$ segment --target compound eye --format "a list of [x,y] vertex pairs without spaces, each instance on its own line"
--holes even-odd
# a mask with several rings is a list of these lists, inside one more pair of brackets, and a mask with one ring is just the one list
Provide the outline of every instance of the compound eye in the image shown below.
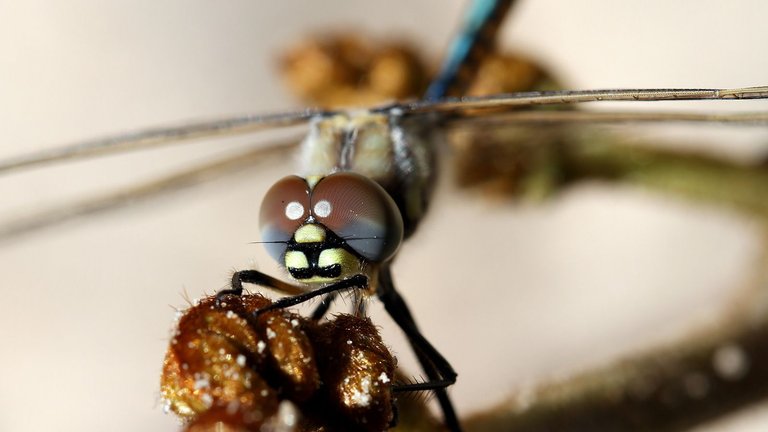
[[303,178],[296,176],[288,176],[275,183],[269,190],[262,201],[259,220],[261,235],[267,250],[273,258],[281,262],[287,247],[286,242],[291,239],[294,233],[309,215],[309,187]]
[[354,250],[363,257],[372,262],[382,262],[392,257],[403,240],[403,222],[398,208],[388,193],[376,182],[359,174],[344,172],[330,175],[320,180],[313,190],[311,198],[312,206],[311,212],[317,220],[344,240]]

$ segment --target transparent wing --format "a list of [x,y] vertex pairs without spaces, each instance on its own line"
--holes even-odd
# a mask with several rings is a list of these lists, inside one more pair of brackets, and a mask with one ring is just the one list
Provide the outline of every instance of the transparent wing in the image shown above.
[[[116,190],[71,202],[26,213],[0,225],[0,243],[45,228],[65,223],[71,220],[91,216],[149,199],[156,199],[165,194],[219,178],[235,175],[246,168],[256,169],[278,157],[283,157],[294,148],[299,139],[280,142],[237,153],[182,170]],[[83,153],[77,157],[86,157]]]
[[[531,105],[565,104],[602,101],[710,100],[715,99],[760,99],[768,97],[768,89],[761,87],[748,89],[720,90],[630,90],[568,91],[540,93],[527,93],[432,103],[426,102],[381,109],[416,114],[437,112],[447,117],[440,123],[448,123],[452,128],[467,131],[494,128],[498,132],[516,125],[521,128],[531,128],[544,124],[561,128],[569,124],[628,123],[693,122],[747,124],[763,124],[768,122],[768,112],[730,113],[695,112],[628,112],[569,110],[558,111],[530,110]],[[172,127],[161,127],[83,142],[0,161],[0,173],[50,163],[178,143],[187,140],[226,135],[240,135],[273,128],[301,125],[314,116],[330,114],[319,110],[305,110],[300,112],[255,116],[249,116],[201,122]],[[291,147],[283,143],[277,143],[265,148],[250,150],[111,192],[18,216],[0,226],[0,241],[73,219],[115,209],[124,205],[214,178],[233,174],[244,167],[266,161],[271,154],[286,152]],[[485,147],[473,149],[476,154],[493,154],[487,142],[503,146],[516,140],[507,138],[486,141]],[[458,172],[459,178],[472,177],[468,161],[476,160],[472,154],[464,154],[456,159],[464,162],[464,168]]]
[[450,127],[469,128],[496,127],[515,124],[544,124],[555,123],[559,124],[568,123],[572,124],[581,123],[620,123],[631,122],[640,123],[649,122],[653,123],[674,122],[726,123],[741,124],[755,124],[768,122],[768,112],[664,112],[632,111],[587,111],[583,110],[541,111],[520,110],[501,113],[492,113],[482,116],[472,112],[457,113],[446,120]]
[[307,109],[303,111],[265,115],[254,115],[187,123],[181,125],[156,127],[113,136],[85,141],[21,155],[0,161],[0,174],[44,164],[123,152],[134,150],[182,143],[190,140],[215,137],[242,135],[265,129],[289,127],[302,124],[314,116],[324,114],[321,110]]
[[539,105],[556,105],[603,101],[634,101],[705,100],[762,99],[768,98],[768,87],[752,87],[732,89],[631,89],[625,90],[619,89],[601,90],[532,92],[478,97],[464,97],[435,102],[425,101],[406,104],[400,108],[404,114],[440,112],[444,113],[465,112],[471,110],[475,111],[477,116],[485,114],[482,110],[512,109],[526,106]]

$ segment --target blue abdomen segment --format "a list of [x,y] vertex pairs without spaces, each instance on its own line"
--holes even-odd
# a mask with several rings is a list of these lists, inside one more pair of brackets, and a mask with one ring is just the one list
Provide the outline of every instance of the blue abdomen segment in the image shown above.
[[467,79],[460,75],[467,75],[472,76],[483,51],[490,51],[495,43],[495,37],[500,23],[511,5],[512,0],[474,0],[466,16],[460,31],[449,47],[445,60],[438,75],[431,83],[424,97],[427,100],[438,100],[450,95],[465,86]]

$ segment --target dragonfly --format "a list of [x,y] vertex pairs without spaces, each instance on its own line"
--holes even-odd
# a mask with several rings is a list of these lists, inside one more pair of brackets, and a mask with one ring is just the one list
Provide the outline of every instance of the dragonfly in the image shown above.
[[[179,281],[194,282],[195,287],[206,289],[220,285],[220,281],[226,279],[227,271],[234,267],[243,268],[249,267],[248,261],[255,252],[253,248],[243,244],[243,251],[239,253],[232,249],[232,245],[242,245],[242,227],[255,222],[259,199],[264,193],[268,184],[258,185],[236,197],[228,204],[223,203],[225,197],[221,190],[209,191],[216,199],[203,204],[177,202],[170,204],[158,202],[159,211],[165,210],[160,219],[165,218],[163,228],[153,227],[150,216],[138,213],[138,209],[129,209],[127,214],[107,218],[101,222],[89,222],[97,225],[103,223],[101,227],[92,225],[84,226],[77,222],[72,225],[67,226],[67,230],[46,233],[45,238],[28,238],[16,241],[3,261],[15,269],[15,276],[7,275],[11,279],[4,285],[15,287],[11,293],[15,310],[35,310],[45,314],[52,321],[35,321],[41,324],[64,323],[62,328],[69,330],[64,338],[53,330],[38,329],[34,335],[43,334],[48,331],[53,331],[50,340],[39,337],[27,337],[19,341],[19,346],[37,348],[26,352],[37,352],[36,358],[48,358],[54,355],[66,365],[66,360],[82,359],[82,353],[94,354],[72,369],[88,377],[96,377],[89,393],[102,394],[105,379],[117,375],[119,380],[110,390],[116,387],[125,388],[128,395],[124,403],[117,405],[124,408],[132,406],[137,396],[131,389],[133,381],[142,382],[144,375],[132,361],[128,366],[123,348],[132,342],[145,347],[148,338],[157,343],[156,350],[149,354],[142,354],[146,348],[131,350],[138,356],[152,357],[150,365],[142,370],[154,370],[165,343],[164,334],[158,334],[157,329],[167,327],[167,310],[158,308],[157,314],[148,312],[154,308],[148,302],[161,305],[178,303]],[[451,297],[457,301],[451,306],[441,307],[431,313],[428,307],[419,307],[417,303],[412,301],[414,309],[428,310],[426,314],[418,319],[425,328],[434,327],[455,330],[456,326],[446,327],[447,322],[455,322],[457,312],[463,317],[474,315],[467,305],[461,306],[468,300],[462,296],[462,290],[452,291],[444,290],[427,294],[420,293],[415,295],[424,295],[423,304],[432,305]],[[147,233],[153,234],[174,231],[174,219],[186,213],[190,215],[211,210],[219,216],[225,212],[238,220],[223,225],[239,225],[236,235],[226,233],[227,229],[217,229],[210,233],[206,229],[223,224],[217,219],[213,218],[205,222],[200,218],[194,218],[198,223],[192,223],[193,227],[177,237],[164,238],[159,234],[153,239],[147,239]],[[106,125],[105,117],[111,117],[118,111],[108,110],[100,110],[102,117],[88,118],[89,136],[112,131],[116,127],[120,129],[131,127],[128,123],[117,126]],[[36,376],[41,384],[59,383],[62,375],[74,378],[82,375],[52,374],[55,372],[41,369],[36,369]],[[129,123],[134,120],[145,124],[158,122],[163,117],[151,112],[155,108],[143,101],[135,112],[150,110],[143,114],[150,117],[125,120]],[[44,196],[47,189],[30,183],[23,188],[18,184],[12,184],[13,189],[28,198],[36,198],[37,194]],[[104,420],[94,419],[86,414],[72,416],[73,421],[87,429]],[[415,258],[413,256],[401,258],[404,268],[408,262],[427,262],[431,259],[439,259],[440,255],[434,252]],[[598,85],[605,87],[650,86],[639,80],[624,84],[620,82],[605,80]],[[101,306],[95,308],[84,303],[77,303],[75,307],[65,310],[59,306],[72,297],[74,293],[79,293],[76,297],[79,302],[89,301]],[[276,169],[270,173],[270,168],[262,168],[259,173],[270,178],[269,182],[286,174],[284,169]],[[460,279],[456,274],[447,273],[446,265],[442,265],[429,276],[434,277]],[[189,274],[189,267],[205,267],[207,276],[194,277]],[[111,357],[100,354],[98,341],[111,341],[118,346],[100,346],[113,356]],[[195,155],[185,154],[172,159],[170,164],[186,162]],[[94,169],[97,178],[105,176],[99,174],[107,170],[111,173],[115,172],[107,164]],[[257,106],[248,106],[249,111],[279,108],[279,103],[261,108]],[[460,360],[458,370],[471,370],[471,365],[461,364],[475,362]],[[468,343],[473,329],[469,327],[463,327],[464,337]],[[162,259],[152,258],[148,255],[151,250],[164,251],[159,253]],[[269,265],[270,261],[268,257],[258,258],[259,266]],[[65,178],[72,173],[64,171],[51,175],[57,178]],[[429,314],[445,316],[444,310],[453,311],[453,316],[444,318],[436,317]],[[108,411],[106,405],[103,412],[112,412],[110,422],[119,417],[118,412]],[[30,291],[39,291],[46,294],[34,298],[30,297]],[[79,404],[93,406],[84,402],[88,397],[74,398]],[[209,274],[212,268],[228,269],[217,274]],[[78,347],[69,358],[66,347]],[[135,261],[132,257],[130,265],[126,265],[126,256],[141,257]],[[83,230],[93,232],[94,236],[88,236],[89,240],[85,240]],[[493,286],[493,280],[483,283],[477,282],[479,286]],[[111,267],[106,263],[111,257],[118,261]],[[23,364],[27,367],[36,363],[19,361],[12,364]],[[37,130],[33,134],[44,134],[43,128],[25,128]],[[244,204],[252,200],[256,202],[252,207],[244,208]],[[141,101],[158,100],[145,94]],[[459,358],[464,357],[455,353],[448,353],[449,358]],[[27,301],[34,302],[35,307],[22,307]],[[155,388],[154,374],[147,388]],[[678,86],[672,77],[665,85]],[[433,283],[429,281],[414,284],[425,287]],[[217,108],[207,107],[213,111],[208,114],[220,114]],[[44,282],[29,275],[36,275],[41,278],[51,278]],[[424,271],[424,266],[411,271],[419,273]],[[436,285],[446,286],[441,278],[439,283],[433,279]],[[71,286],[79,289],[65,290],[63,285]],[[82,322],[70,320],[75,316],[82,318]],[[469,319],[462,319],[460,324],[466,326]],[[460,285],[465,288],[468,283],[465,278]],[[443,255],[442,264],[451,261]],[[44,401],[51,401],[47,397],[37,394]],[[201,115],[199,113],[188,113],[181,116]],[[123,163],[131,166],[131,162],[116,161],[117,164]],[[448,341],[453,333],[446,330]],[[67,345],[56,345],[63,340],[67,341]],[[444,243],[441,253],[449,249]],[[124,308],[114,308],[116,304],[125,305]],[[483,316],[494,313],[486,309]],[[77,171],[88,167],[77,165]],[[230,109],[241,111],[235,104]],[[240,179],[245,182],[247,177],[244,173]],[[99,328],[94,329],[94,322],[99,323]],[[144,333],[137,333],[139,328],[144,328]],[[23,400],[31,400],[30,397],[18,397]],[[35,287],[30,290],[23,288],[31,285]],[[76,387],[74,382],[62,381]],[[112,67],[119,69],[119,61]],[[141,421],[132,416],[132,422]],[[65,139],[50,140],[57,143]],[[266,103],[266,96],[259,101]],[[115,252],[106,256],[105,251]],[[480,320],[487,327],[489,322]],[[738,60],[742,60],[748,56],[743,55]],[[49,254],[57,254],[50,257],[42,254]],[[54,291],[53,286],[62,286]],[[107,364],[113,369],[104,369]],[[747,24],[739,27],[751,28]],[[85,330],[96,330],[95,334]],[[146,334],[152,335],[148,337],[139,337]],[[142,363],[137,356],[137,364]],[[270,95],[269,90],[262,94]],[[178,116],[181,111],[177,111],[174,115]],[[150,166],[141,169],[151,170]],[[19,181],[23,184],[28,178]],[[73,337],[82,334],[83,338]],[[84,379],[76,382],[89,382]],[[664,72],[668,72],[668,68],[664,67]],[[246,187],[244,183],[238,189]],[[11,366],[6,370],[15,370]],[[106,127],[113,129],[99,130]],[[761,81],[753,79],[752,83]],[[428,323],[434,319],[432,326]],[[110,179],[102,179],[105,183]],[[25,418],[33,418],[30,414]],[[89,100],[99,100],[94,97]],[[62,418],[68,417],[62,413]],[[725,61],[721,63],[735,63]],[[437,339],[436,344],[441,345]]]

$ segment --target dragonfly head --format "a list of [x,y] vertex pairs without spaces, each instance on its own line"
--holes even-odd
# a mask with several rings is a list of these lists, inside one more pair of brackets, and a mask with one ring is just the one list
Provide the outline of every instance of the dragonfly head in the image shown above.
[[296,176],[285,177],[272,186],[263,200],[260,215],[260,222],[262,238],[271,256],[284,265],[294,279],[307,283],[318,283],[335,281],[361,272],[366,265],[385,262],[393,257],[403,239],[403,221],[398,209],[391,197],[378,183],[359,174],[348,172],[341,172],[322,177],[311,177],[307,179]]

